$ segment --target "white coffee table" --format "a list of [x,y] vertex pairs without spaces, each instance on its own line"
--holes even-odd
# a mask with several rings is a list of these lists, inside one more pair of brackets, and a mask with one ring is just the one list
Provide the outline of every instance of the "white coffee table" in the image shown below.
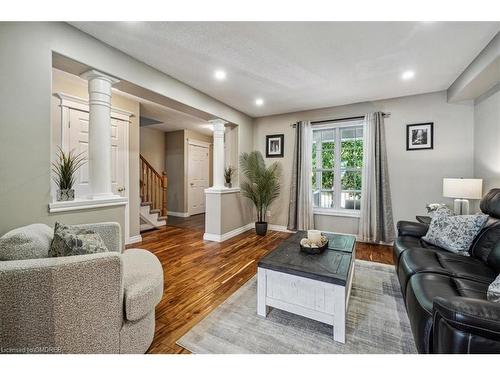
[[266,318],[269,306],[286,311],[328,324],[333,325],[333,337],[335,341],[345,343],[346,312],[350,295],[354,271],[355,245],[356,241],[354,236],[325,233],[329,239],[329,248],[321,254],[311,255],[301,252],[299,245],[300,239],[306,237],[306,232],[298,232],[283,243],[276,249],[261,259],[258,264],[257,314]]

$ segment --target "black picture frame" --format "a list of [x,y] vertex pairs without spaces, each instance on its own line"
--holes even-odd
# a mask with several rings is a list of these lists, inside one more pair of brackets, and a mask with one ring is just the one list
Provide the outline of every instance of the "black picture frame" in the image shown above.
[[266,138],[266,158],[280,158],[284,157],[284,134],[275,134],[273,135],[267,135]]
[[[427,123],[422,123],[406,124],[406,150],[409,151],[424,150],[428,150],[433,149],[434,143],[434,136],[433,132],[434,124],[433,122],[425,122]],[[422,131],[419,133],[415,132]]]

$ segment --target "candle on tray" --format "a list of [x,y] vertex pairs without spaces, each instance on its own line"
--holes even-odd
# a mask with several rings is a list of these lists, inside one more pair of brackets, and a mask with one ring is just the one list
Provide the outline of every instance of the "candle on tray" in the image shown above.
[[317,230],[308,230],[307,233],[308,238],[311,242],[316,243],[320,243],[321,241],[321,231]]

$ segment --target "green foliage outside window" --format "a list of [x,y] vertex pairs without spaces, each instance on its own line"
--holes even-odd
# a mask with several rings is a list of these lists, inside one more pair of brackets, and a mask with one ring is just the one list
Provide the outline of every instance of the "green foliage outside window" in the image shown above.
[[[341,156],[341,169],[350,168],[361,168],[363,160],[363,141],[359,139],[351,139],[342,141]],[[357,171],[344,171],[341,181],[343,191],[344,190],[361,190],[361,173]],[[321,151],[322,165],[322,169],[334,169],[334,142],[323,142]],[[322,187],[328,189],[333,187],[334,172],[322,172]],[[312,157],[313,165],[313,170],[320,166],[317,165],[317,150],[316,145],[313,145]],[[313,173],[313,186],[316,187],[316,173]]]

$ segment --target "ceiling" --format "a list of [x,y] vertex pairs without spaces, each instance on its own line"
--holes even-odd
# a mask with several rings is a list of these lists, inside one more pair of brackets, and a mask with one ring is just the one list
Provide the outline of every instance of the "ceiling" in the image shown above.
[[[459,75],[500,29],[500,22],[73,22],[74,26],[108,44],[205,93],[253,117],[429,92],[447,89]],[[226,81],[217,81],[213,76],[216,69],[223,69],[227,74]],[[402,72],[413,70],[416,76],[407,82],[401,79]],[[263,98],[264,106],[255,106],[255,98]]]
[[212,136],[213,130],[209,123],[204,120],[152,102],[150,102],[140,98],[136,98],[140,103],[140,113],[142,117],[152,120],[156,120],[160,123],[146,126],[149,128],[153,128],[168,132],[186,129],[189,130],[193,130],[204,134]]

